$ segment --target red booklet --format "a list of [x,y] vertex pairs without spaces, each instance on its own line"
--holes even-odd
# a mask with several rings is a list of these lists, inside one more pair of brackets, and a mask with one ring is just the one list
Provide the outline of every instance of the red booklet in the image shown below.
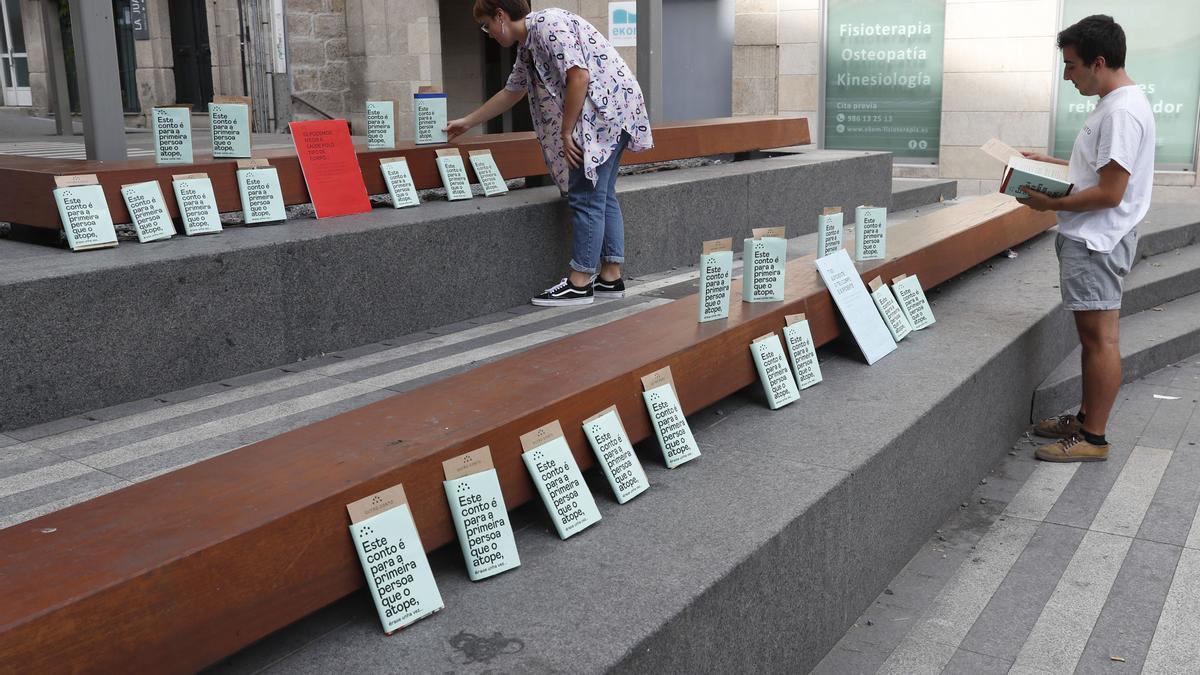
[[348,126],[345,120],[294,121],[289,124],[307,188],[318,219],[367,212],[372,208],[349,132]]

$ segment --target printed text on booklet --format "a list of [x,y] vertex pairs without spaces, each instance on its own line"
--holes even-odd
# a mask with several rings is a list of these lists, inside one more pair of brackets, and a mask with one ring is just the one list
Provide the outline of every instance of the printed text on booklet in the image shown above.
[[862,352],[868,364],[872,364],[896,349],[896,343],[866,290],[860,276],[844,248],[833,254],[816,260],[815,264],[824,283]]
[[914,330],[921,330],[935,323],[932,311],[918,279],[914,276],[901,275],[893,279],[892,287],[896,294],[898,303],[907,320]]
[[744,240],[743,302],[769,302],[784,300],[787,243],[783,227],[778,228],[757,228],[753,230],[753,238]]
[[649,485],[646,475],[633,449],[615,406],[583,422],[585,434],[614,493],[618,502],[623,504],[648,489]]
[[351,516],[350,531],[384,630],[389,633],[408,625],[443,608],[444,604],[422,545],[402,487],[398,485],[346,506]]
[[750,347],[770,408],[777,409],[799,399],[799,392],[786,358],[782,344],[778,336],[773,333],[755,339]]
[[855,208],[855,260],[860,261],[882,259],[886,258],[886,231],[887,209],[882,207],[860,206]]
[[443,484],[470,578],[475,582],[519,566],[520,562],[514,537],[496,471],[493,466],[489,447],[484,447],[442,463],[446,478]]
[[911,332],[912,328],[888,286],[878,276],[868,282],[871,290],[871,296],[877,308],[888,327],[895,341],[899,342]]
[[561,538],[565,539],[599,521],[601,517],[594,500],[557,422],[555,421],[520,437],[524,451],[522,458]]
[[662,451],[667,468],[674,468],[700,456],[700,452],[678,400],[671,376],[669,366],[643,377],[643,397]]
[[173,187],[185,232],[188,236],[217,233],[223,231],[211,181],[205,173],[198,174],[182,174],[173,176]]
[[700,265],[699,292],[698,300],[699,310],[699,322],[704,322],[727,318],[729,313],[733,257],[732,248],[732,238],[704,242]]
[[787,324],[784,329],[784,337],[793,366],[793,374],[799,389],[803,390],[822,381],[823,377],[816,354],[809,324],[804,314],[785,316]]
[[74,251],[78,251],[115,246],[118,242],[115,229],[103,190],[94,174],[68,176],[55,176],[55,182],[58,187],[53,192],[69,247]]

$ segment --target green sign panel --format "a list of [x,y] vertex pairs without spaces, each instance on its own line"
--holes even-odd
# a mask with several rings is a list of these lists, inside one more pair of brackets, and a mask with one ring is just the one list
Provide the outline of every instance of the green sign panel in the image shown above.
[[941,112],[945,0],[828,0],[826,31],[826,56],[824,118],[824,142],[826,148],[891,151],[898,157],[936,160],[938,154]]
[[[1155,114],[1157,136],[1156,163],[1160,168],[1193,169],[1196,149],[1197,108],[1200,95],[1200,2],[1168,0],[1064,0],[1063,28],[1092,13],[1112,15],[1125,31],[1127,46],[1126,69],[1131,78],[1143,88]],[[1096,105],[1098,97],[1082,97],[1070,82],[1061,79],[1058,85],[1053,154],[1059,158],[1069,159],[1074,141],[1087,115]]]

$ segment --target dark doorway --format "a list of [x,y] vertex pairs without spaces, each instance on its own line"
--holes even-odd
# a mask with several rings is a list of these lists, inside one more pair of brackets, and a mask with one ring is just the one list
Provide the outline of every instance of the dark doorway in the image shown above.
[[[485,101],[505,86],[517,53],[517,45],[507,49],[500,47],[497,42],[480,33],[478,39],[482,39],[484,46],[483,97]],[[528,101],[521,101],[508,112],[487,122],[484,129],[486,134],[518,131],[533,131],[533,125]]]
[[[124,113],[138,113],[140,109],[136,85],[136,61],[134,39],[130,22],[130,0],[112,0],[120,86]],[[78,81],[73,44],[72,26],[68,0],[58,0],[57,8],[63,46],[63,56],[67,79],[68,92],[71,109],[76,113],[80,112],[78,89]]]
[[211,53],[208,36],[208,26],[205,2],[201,0],[169,0],[169,7],[176,91],[176,102],[192,104],[194,111],[202,112],[207,110],[207,105],[213,95]]

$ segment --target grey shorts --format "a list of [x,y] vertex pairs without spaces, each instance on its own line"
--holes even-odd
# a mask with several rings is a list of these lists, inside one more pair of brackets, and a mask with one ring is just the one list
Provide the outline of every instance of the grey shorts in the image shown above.
[[1065,310],[1073,311],[1112,310],[1121,308],[1124,277],[1132,267],[1137,246],[1137,232],[1135,228],[1119,241],[1112,251],[1105,253],[1091,250],[1083,243],[1058,234],[1055,245],[1060,265],[1060,286]]

